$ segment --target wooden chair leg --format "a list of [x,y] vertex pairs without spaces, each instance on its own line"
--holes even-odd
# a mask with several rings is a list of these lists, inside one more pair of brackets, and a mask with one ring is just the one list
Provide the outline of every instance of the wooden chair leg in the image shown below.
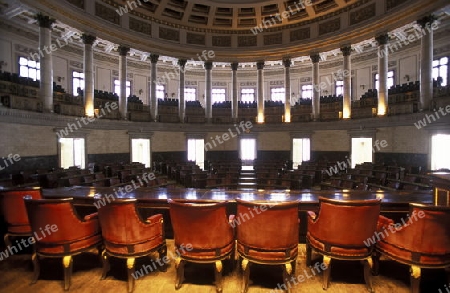
[[33,284],[37,282],[40,272],[40,266],[38,256],[36,252],[34,252],[32,256],[33,270],[33,278],[31,283]]
[[327,290],[328,286],[329,288],[331,269],[331,258],[327,256],[323,256],[323,263],[326,265],[327,269],[323,271],[323,282],[322,286],[324,290]]
[[283,278],[286,288],[286,292],[289,293],[291,292],[291,285],[290,281],[292,277],[294,268],[293,269],[292,262],[284,265],[283,270]]
[[[158,249],[159,258],[160,260],[164,260],[167,259],[167,247],[165,244]],[[166,272],[168,264],[167,263],[163,261],[165,263],[161,266],[159,266],[159,270],[162,272]]]
[[372,255],[373,265],[372,270],[372,274],[376,276],[378,276],[379,272],[379,265],[381,254],[380,252],[376,251],[374,251]]
[[10,234],[8,233],[7,232],[4,236],[4,242],[6,247],[10,247],[11,245],[10,238],[9,240]]
[[134,268],[135,262],[135,258],[131,257],[133,258],[127,258],[127,264],[128,282],[128,291],[129,293],[133,292],[134,288],[135,280],[134,274],[135,276],[135,266]]
[[105,279],[110,269],[110,266],[107,253],[106,250],[103,250],[101,255],[102,259],[102,269],[103,267],[102,273],[101,280]]
[[184,280],[184,269],[185,261],[180,258],[177,258],[175,262],[176,270],[176,281],[175,288],[176,290],[180,289]]
[[71,255],[67,256],[64,256],[62,262],[63,262],[64,274],[64,290],[69,290],[71,283],[71,279],[73,264],[73,259]]
[[372,279],[372,273],[373,263],[372,258],[368,257],[370,258],[365,259],[364,262],[364,276],[367,288],[370,293],[372,293],[374,292],[373,288]]
[[222,276],[223,264],[221,260],[215,262],[215,275],[216,291],[217,293],[221,293],[223,289]]
[[420,291],[420,287],[421,271],[420,267],[412,265],[410,268],[410,272],[411,274],[410,278],[411,288],[411,293],[419,293]]
[[306,241],[306,266],[310,266],[311,265],[312,249],[308,241]]
[[247,259],[243,258],[241,266],[242,267],[243,275],[242,286],[241,293],[246,293],[248,289],[250,272],[250,263]]

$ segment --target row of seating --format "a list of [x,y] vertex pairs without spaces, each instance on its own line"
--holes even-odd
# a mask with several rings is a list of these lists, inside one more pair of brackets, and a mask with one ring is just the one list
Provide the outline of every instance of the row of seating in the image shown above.
[[[315,262],[323,271],[323,290],[329,287],[332,260],[358,260],[364,262],[364,277],[368,291],[373,293],[372,273],[377,274],[381,255],[407,265],[411,266],[411,292],[419,292],[421,268],[450,268],[450,207],[410,204],[409,219],[400,224],[380,215],[380,199],[366,200],[338,200],[319,197],[319,213],[307,212],[306,265],[312,267],[313,251],[323,256],[322,264]],[[167,250],[163,217],[160,213],[143,220],[137,209],[135,199],[117,199],[105,204],[105,197],[95,197],[98,213],[81,217],[75,212],[72,199],[41,199],[40,190],[26,191],[3,191],[3,210],[8,229],[4,242],[10,246],[9,236],[26,237],[38,235],[33,253],[34,274],[33,283],[39,278],[39,258],[58,257],[63,258],[64,274],[64,289],[69,290],[74,255],[96,248],[101,252],[103,264],[102,279],[106,278],[110,268],[109,257],[126,258],[128,274],[128,293],[134,290],[135,259],[158,251],[159,260],[167,259]],[[242,292],[246,293],[249,287],[250,267],[254,264],[283,266],[283,279],[288,292],[292,288],[287,285],[296,275],[300,221],[298,217],[299,202],[252,202],[236,199],[237,206],[236,215],[227,215],[227,203],[188,203],[168,199],[170,218],[174,232],[176,277],[175,289],[179,289],[184,281],[184,267],[186,262],[215,263],[215,283],[217,292],[222,292],[222,261],[231,260],[230,268],[234,269],[235,255],[237,251],[242,272]],[[43,235],[42,227],[57,226],[52,234]],[[166,262],[158,269],[165,271]]]

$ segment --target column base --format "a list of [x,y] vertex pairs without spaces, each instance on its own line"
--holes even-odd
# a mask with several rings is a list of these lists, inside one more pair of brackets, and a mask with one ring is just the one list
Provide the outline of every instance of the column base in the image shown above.
[[205,118],[205,122],[208,124],[212,124],[213,121],[212,118]]

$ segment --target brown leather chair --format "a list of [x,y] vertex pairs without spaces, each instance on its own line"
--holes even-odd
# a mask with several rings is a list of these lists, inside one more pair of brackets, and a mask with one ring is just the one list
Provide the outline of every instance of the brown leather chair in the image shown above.
[[378,223],[380,210],[380,199],[366,200],[336,200],[319,197],[319,212],[318,216],[313,212],[308,212],[308,224],[306,242],[306,262],[308,267],[311,263],[312,248],[323,256],[323,262],[327,268],[323,273],[323,290],[327,289],[330,281],[331,259],[352,260],[360,260],[364,261],[364,274],[367,287],[370,292],[373,292],[371,276],[373,245],[366,246],[367,240],[372,237],[376,231]]
[[[234,230],[229,223],[226,212],[227,202],[213,203],[197,203],[199,204],[177,202],[169,199],[170,213],[171,220],[174,233],[175,245],[178,256],[175,262],[177,272],[175,288],[177,289],[181,288],[184,277],[184,266],[186,262],[203,263],[215,263],[215,279],[217,292],[222,292],[222,261],[226,259],[230,259],[232,264],[234,262],[235,248]],[[183,248],[189,245],[190,249]],[[234,218],[230,215],[230,219]]]
[[[161,214],[156,214],[146,219],[141,218],[136,206],[136,199],[117,199],[103,206],[99,204],[98,212],[105,248],[102,253],[103,265],[103,270],[102,279],[105,279],[110,267],[108,259],[109,256],[126,259],[127,260],[128,282],[128,292],[132,292],[134,288],[135,275],[135,259],[139,257],[148,256],[153,252],[158,251],[160,260],[167,258],[167,251],[164,230],[163,218]],[[160,270],[165,271],[167,266],[160,266]]]
[[[409,218],[403,218],[407,225],[402,225],[396,229],[386,229],[381,231],[382,233],[376,245],[376,253],[374,258],[375,264],[375,268],[378,268],[380,254],[403,264],[411,266],[411,292],[416,293],[420,292],[420,286],[421,268],[428,268],[432,269],[443,268],[450,268],[450,207],[446,206],[430,206],[418,204],[410,204]],[[375,273],[378,273],[376,269]]]
[[237,214],[234,222],[237,230],[237,249],[240,259],[242,259],[241,266],[243,270],[243,274],[242,293],[247,292],[249,280],[251,263],[255,263],[267,265],[283,265],[283,277],[287,282],[295,273],[296,261],[298,254],[299,232],[298,201],[279,203],[266,203],[248,202],[237,198]]
[[33,284],[37,281],[40,272],[39,257],[53,257],[62,258],[64,270],[64,289],[68,290],[71,283],[72,266],[73,262],[72,256],[85,252],[96,247],[100,254],[102,241],[98,219],[96,213],[81,218],[74,209],[72,198],[60,199],[32,199],[27,195],[24,200],[33,234],[36,241],[35,247],[35,251],[32,258],[34,267],[34,271]]
[[23,198],[28,195],[35,199],[39,199],[42,198],[41,192],[41,188],[37,187],[31,188],[18,188],[1,191],[3,215],[7,224],[7,232],[4,236],[4,241],[6,246],[11,246],[11,241],[10,243],[9,237],[28,237],[32,235],[31,228],[29,222],[27,213]]

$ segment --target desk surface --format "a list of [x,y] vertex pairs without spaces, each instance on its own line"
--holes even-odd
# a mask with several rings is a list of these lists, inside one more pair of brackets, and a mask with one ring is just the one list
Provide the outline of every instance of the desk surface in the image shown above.
[[320,196],[334,199],[345,200],[359,200],[379,198],[382,200],[382,205],[397,205],[406,206],[410,203],[414,203],[433,204],[433,196],[431,191],[393,191],[381,190],[375,191],[341,190],[337,191],[331,190],[324,190],[318,191],[308,190],[300,191],[278,190],[262,190],[258,191],[207,189],[181,188],[147,188],[143,187],[134,190],[129,193],[120,193],[116,188],[104,187],[82,187],[77,186],[73,187],[50,189],[44,189],[43,194],[45,198],[66,197],[72,197],[76,200],[82,200],[93,201],[94,195],[105,195],[112,194],[115,199],[130,198],[135,198],[140,202],[164,203],[169,199],[177,199],[189,201],[200,201],[204,202],[217,201],[233,201],[238,198],[251,201],[293,201],[297,200],[301,203],[308,204],[317,204]]

